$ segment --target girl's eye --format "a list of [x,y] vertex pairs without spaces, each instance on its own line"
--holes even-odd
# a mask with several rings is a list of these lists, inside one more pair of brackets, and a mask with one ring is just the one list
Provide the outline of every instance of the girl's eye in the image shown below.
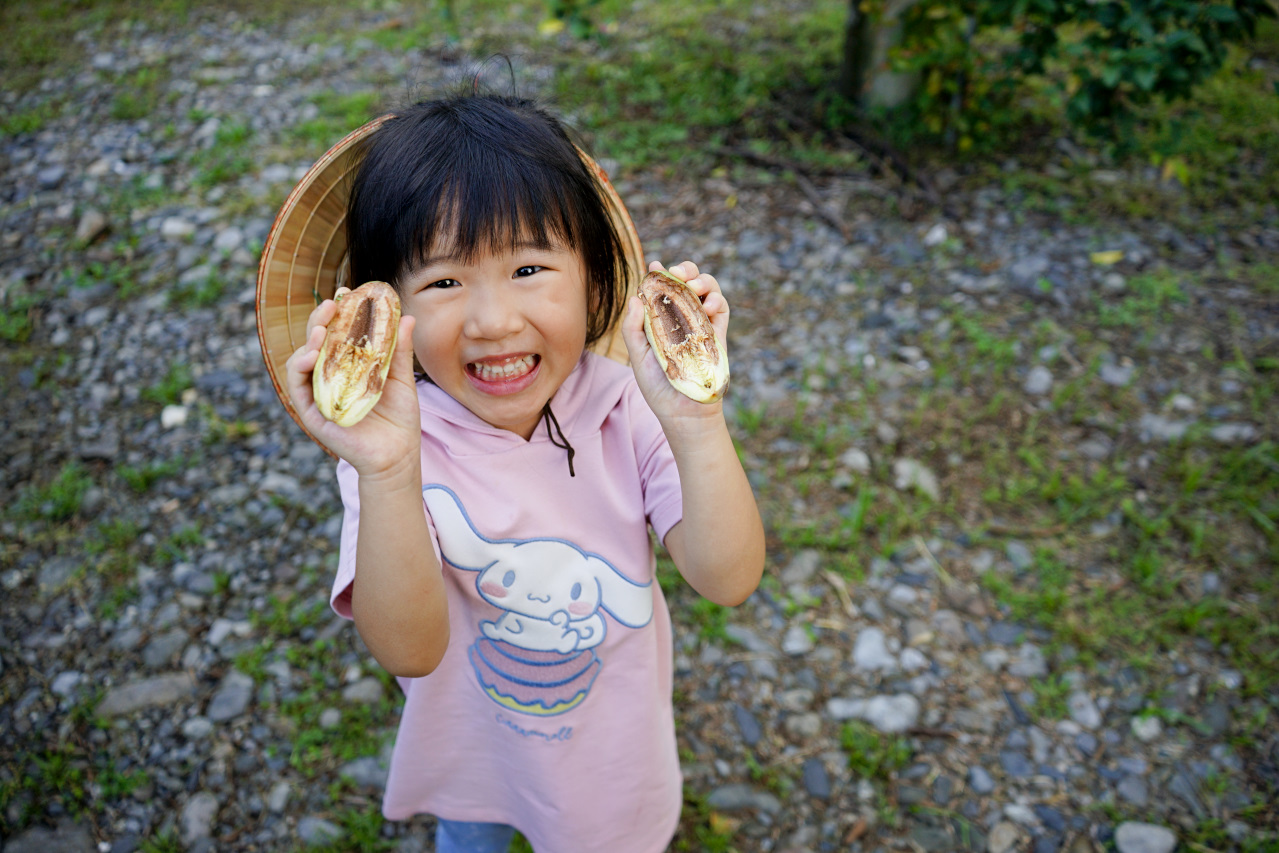
[[516,270],[515,275],[517,277],[525,277],[530,276],[545,268],[533,265],[527,265],[521,267]]
[[442,279],[428,284],[422,289],[448,289],[459,286],[459,282],[453,279]]

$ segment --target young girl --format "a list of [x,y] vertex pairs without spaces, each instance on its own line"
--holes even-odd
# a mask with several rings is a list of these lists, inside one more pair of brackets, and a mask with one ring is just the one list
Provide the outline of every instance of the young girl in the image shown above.
[[[388,120],[370,139],[347,207],[352,281],[392,282],[404,306],[398,343],[382,398],[366,419],[347,429],[323,420],[313,402],[310,376],[335,305],[327,300],[311,313],[307,342],[287,362],[287,391],[309,430],[336,454],[345,514],[332,606],[351,619],[377,661],[398,678],[406,697],[382,809],[389,820],[435,814],[438,850],[503,851],[517,828],[540,853],[655,853],[666,849],[677,827],[682,799],[672,704],[672,633],[649,539],[651,525],[688,583],[711,601],[734,606],[749,597],[761,577],[764,547],[759,515],[719,404],[694,403],[671,388],[646,341],[638,298],[627,302],[622,249],[598,185],[558,122],[527,101],[497,96],[469,96],[419,104]],[[715,279],[688,261],[669,270],[693,285],[718,331],[726,332],[729,308]],[[586,351],[611,329],[625,309],[622,329],[632,368]]]

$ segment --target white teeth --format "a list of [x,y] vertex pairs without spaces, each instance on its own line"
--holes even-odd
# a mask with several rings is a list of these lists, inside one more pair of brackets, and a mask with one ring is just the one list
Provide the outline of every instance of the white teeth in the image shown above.
[[472,363],[475,374],[481,379],[487,381],[495,381],[508,379],[523,375],[531,371],[536,361],[536,357],[531,355],[509,360],[500,364],[486,363]]

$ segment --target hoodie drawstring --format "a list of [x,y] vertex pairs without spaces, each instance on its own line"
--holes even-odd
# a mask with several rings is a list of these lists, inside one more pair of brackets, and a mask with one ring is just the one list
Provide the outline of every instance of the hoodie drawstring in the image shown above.
[[[553,445],[566,450],[567,454],[570,476],[575,477],[573,462],[575,451],[566,439],[558,422],[550,407],[549,400],[544,407],[542,417],[546,423],[548,438]],[[559,437],[558,443],[551,430],[552,424]]]

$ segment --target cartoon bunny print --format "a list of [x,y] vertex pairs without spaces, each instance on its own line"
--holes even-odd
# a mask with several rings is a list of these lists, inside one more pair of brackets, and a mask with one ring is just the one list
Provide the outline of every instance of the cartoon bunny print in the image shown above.
[[492,540],[480,534],[456,494],[444,486],[434,485],[423,488],[424,498],[435,525],[444,559],[457,570],[476,573],[476,590],[489,603],[503,612],[495,619],[478,623],[483,636],[469,650],[470,659],[485,693],[505,708],[542,716],[561,713],[584,700],[602,665],[594,651],[607,634],[606,613],[624,627],[638,628],[648,624],[654,615],[651,583],[638,584],[625,577],[605,559],[561,539]]

